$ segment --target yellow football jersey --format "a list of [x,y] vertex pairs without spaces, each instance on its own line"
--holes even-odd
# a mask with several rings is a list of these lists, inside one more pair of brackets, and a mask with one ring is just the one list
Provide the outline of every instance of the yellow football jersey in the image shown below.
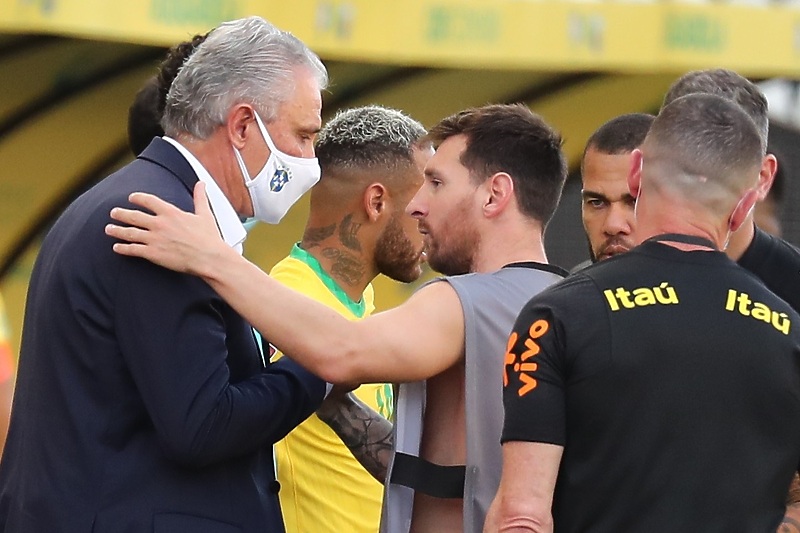
[[[376,533],[379,526],[383,488],[356,460],[334,432],[313,414],[275,446],[278,477],[281,487],[279,495],[287,533]],[[323,271],[317,260],[295,244],[290,255],[278,263],[269,273],[274,279],[330,307],[351,320],[357,320],[369,315],[374,309],[372,285],[368,285],[359,302],[353,302],[335,281]],[[388,384],[363,385],[354,391],[359,398],[386,417],[390,418],[393,405],[392,387]]]

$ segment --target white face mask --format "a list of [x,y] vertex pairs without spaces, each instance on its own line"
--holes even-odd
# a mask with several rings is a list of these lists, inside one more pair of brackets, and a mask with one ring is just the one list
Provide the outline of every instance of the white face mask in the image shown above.
[[255,118],[262,135],[271,152],[266,164],[254,178],[250,177],[239,151],[234,146],[234,151],[252,202],[254,213],[254,218],[272,224],[277,224],[285,215],[291,206],[305,194],[320,178],[321,172],[317,158],[301,158],[286,154],[277,149],[260,118],[256,112]]

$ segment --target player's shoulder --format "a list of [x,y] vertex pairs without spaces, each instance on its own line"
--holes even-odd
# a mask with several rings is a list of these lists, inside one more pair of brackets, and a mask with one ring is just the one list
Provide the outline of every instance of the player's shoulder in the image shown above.
[[753,265],[763,264],[774,268],[789,268],[796,269],[800,263],[800,248],[782,238],[775,236],[756,227],[752,242],[738,262],[743,267],[748,268]]
[[551,285],[532,297],[525,306],[526,310],[536,307],[548,307],[566,312],[579,311],[585,308],[589,302],[599,294],[595,281],[589,276],[582,272],[578,272],[570,275]]

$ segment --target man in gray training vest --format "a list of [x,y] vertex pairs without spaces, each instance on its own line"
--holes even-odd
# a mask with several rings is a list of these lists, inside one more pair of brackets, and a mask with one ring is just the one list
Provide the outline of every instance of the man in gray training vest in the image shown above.
[[186,213],[150,195],[132,195],[132,201],[156,214],[120,209],[112,211],[113,218],[145,229],[109,226],[107,233],[133,243],[114,245],[117,252],[146,258],[164,266],[201,276],[287,355],[330,382],[358,383],[379,381],[407,383],[399,388],[394,437],[387,437],[387,428],[359,418],[371,416],[356,404],[338,418],[340,423],[363,423],[361,432],[348,442],[355,456],[384,469],[393,453],[386,447],[395,444],[394,466],[389,468],[382,526],[383,532],[481,532],[487,508],[498,486],[500,470],[502,358],[513,319],[530,296],[563,277],[564,271],[547,265],[542,234],[558,203],[567,172],[560,138],[544,121],[522,105],[496,105],[462,111],[434,125],[429,136],[439,148],[426,167],[424,185],[406,208],[418,220],[427,248],[428,261],[434,269],[449,276],[423,286],[405,304],[354,323],[271,280],[256,266],[223,250],[203,202],[202,186],[196,191],[198,215]]

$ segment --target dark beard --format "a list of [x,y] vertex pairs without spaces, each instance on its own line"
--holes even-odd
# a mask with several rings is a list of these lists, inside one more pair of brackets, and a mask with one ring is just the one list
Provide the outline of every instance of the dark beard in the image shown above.
[[480,241],[477,230],[469,215],[471,197],[464,197],[453,211],[447,225],[450,230],[443,230],[445,236],[439,239],[435,238],[429,241],[428,262],[432,269],[447,276],[452,276],[470,273],[475,271],[474,260]]
[[449,241],[444,242],[442,246],[431,245],[428,251],[428,262],[432,269],[446,276],[453,276],[475,272],[474,259],[479,240],[477,233],[474,229],[470,227]]
[[402,226],[395,215],[389,222],[376,243],[375,258],[376,267],[380,273],[396,281],[409,283],[417,280],[421,273],[419,266],[420,252],[414,249],[413,245],[403,232]]

